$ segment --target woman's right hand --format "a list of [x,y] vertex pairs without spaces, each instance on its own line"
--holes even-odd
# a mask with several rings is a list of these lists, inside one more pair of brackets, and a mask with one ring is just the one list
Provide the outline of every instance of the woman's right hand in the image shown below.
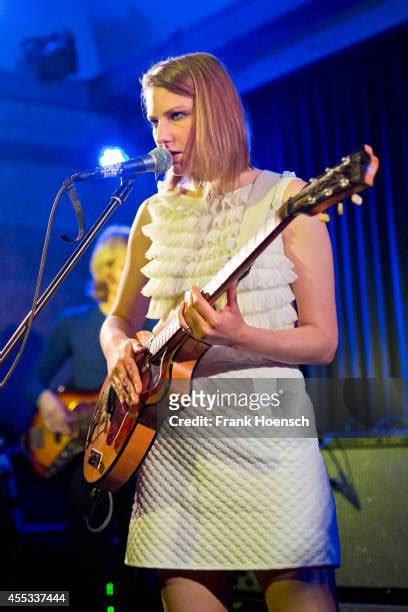
[[127,337],[119,339],[114,339],[111,343],[111,347],[104,352],[107,360],[108,372],[112,385],[121,403],[125,403],[129,405],[138,404],[139,400],[139,396],[142,390],[142,384],[138,368],[135,361],[135,357],[144,351],[144,348],[137,340]]

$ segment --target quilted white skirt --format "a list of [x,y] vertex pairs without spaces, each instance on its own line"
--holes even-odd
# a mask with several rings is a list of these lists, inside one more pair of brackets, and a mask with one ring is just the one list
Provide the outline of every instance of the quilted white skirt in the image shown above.
[[[316,437],[261,437],[242,434],[213,435],[206,430],[200,436],[200,428],[178,431],[166,421],[139,472],[131,521],[125,562],[131,566],[156,568],[233,570],[248,569],[273,569],[318,566],[338,566],[340,561],[339,542],[334,501]],[[266,377],[286,376],[287,368],[263,368],[225,373],[224,377]],[[302,378],[300,404],[309,402]],[[195,412],[186,410],[182,416],[194,416]],[[301,376],[298,370],[292,370],[290,375]]]

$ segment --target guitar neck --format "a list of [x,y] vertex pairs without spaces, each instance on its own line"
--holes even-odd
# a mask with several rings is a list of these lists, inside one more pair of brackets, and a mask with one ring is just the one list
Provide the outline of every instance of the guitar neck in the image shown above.
[[[364,145],[350,155],[342,158],[341,163],[331,168],[326,169],[324,173],[310,180],[299,193],[287,199],[277,212],[277,216],[283,220],[275,227],[276,217],[270,216],[264,224],[219,271],[215,276],[202,287],[201,292],[210,304],[214,304],[219,297],[224,293],[233,280],[239,279],[247,272],[254,261],[267,247],[287,226],[295,217],[302,213],[310,215],[316,215],[349,196],[355,194],[372,185],[379,165],[378,159],[369,145]],[[158,357],[164,349],[168,349],[182,342],[184,332],[180,326],[176,313],[151,339],[147,347],[153,359]]]
[[[277,237],[295,217],[297,215],[289,215],[274,228],[274,219],[268,219],[265,223],[218,272],[215,276],[202,287],[201,292],[211,305],[222,295],[233,281],[240,278],[247,273],[249,269],[258,256],[265,250],[270,243],[274,241]],[[184,333],[179,323],[177,315],[173,315],[169,321],[152,337],[148,345],[148,349],[153,358],[157,358],[164,349],[168,349],[173,344],[179,344],[180,338],[180,333]]]
[[152,359],[157,359],[165,349],[171,349],[173,344],[177,345],[182,338],[184,332],[181,327],[176,314],[175,313],[162,328],[151,337],[146,347],[151,355]]
[[277,237],[295,217],[296,215],[287,217],[275,227],[271,227],[274,223],[273,219],[268,220],[256,233],[219,271],[212,279],[205,284],[201,291],[210,304],[214,304],[217,299],[222,295],[233,281],[239,279],[246,274],[251,266],[257,258]]

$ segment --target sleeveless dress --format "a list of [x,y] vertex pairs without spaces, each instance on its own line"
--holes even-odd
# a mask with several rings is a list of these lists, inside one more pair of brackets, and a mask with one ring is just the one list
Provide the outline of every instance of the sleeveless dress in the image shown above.
[[[319,451],[317,437],[267,437],[242,433],[233,434],[207,435],[198,427],[176,433],[165,421],[147,457],[139,470],[125,562],[131,566],[178,569],[253,570],[339,565],[339,543],[334,502],[324,464]],[[237,190],[210,204],[200,195],[178,189],[169,193],[161,189],[147,202],[152,222],[142,230],[153,242],[146,255],[150,261],[142,270],[149,280],[142,293],[151,298],[148,317],[165,320],[193,283],[201,287],[219,270],[267,217],[278,223],[277,214],[284,190],[294,175],[262,171],[252,185]],[[296,278],[292,264],[285,255],[280,235],[257,259],[250,272],[238,285],[238,302],[244,318],[250,325],[272,329],[293,327],[297,318],[291,284]],[[294,384],[292,396],[301,410],[311,408],[299,368],[276,364],[266,358],[223,346],[212,346],[200,361],[195,377],[217,385],[223,379],[251,384],[256,390],[257,382],[268,381],[276,391],[282,382]],[[187,408],[182,415],[194,416],[194,409]]]

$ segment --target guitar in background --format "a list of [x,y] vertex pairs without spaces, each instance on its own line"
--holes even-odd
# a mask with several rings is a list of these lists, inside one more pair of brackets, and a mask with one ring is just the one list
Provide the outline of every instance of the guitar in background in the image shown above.
[[66,466],[75,456],[84,451],[86,436],[96,404],[98,397],[98,391],[92,392],[71,392],[60,389],[57,393],[58,398],[64,405],[68,413],[67,422],[72,430],[70,434],[57,433],[50,430],[47,426],[39,410],[34,413],[30,421],[27,432],[23,435],[22,443],[33,470],[36,474],[47,478],[56,474]]
[[[30,364],[30,373],[26,386],[26,402],[39,409],[32,418],[24,440],[24,445],[34,470],[38,474],[48,477],[56,473],[84,449],[84,433],[87,428],[95,397],[106,376],[106,362],[99,344],[100,329],[114,301],[125,258],[130,227],[121,225],[113,225],[107,227],[100,235],[91,254],[89,265],[91,276],[87,284],[87,302],[65,309],[56,320],[37,359]],[[59,393],[52,391],[62,383],[64,387]]]

